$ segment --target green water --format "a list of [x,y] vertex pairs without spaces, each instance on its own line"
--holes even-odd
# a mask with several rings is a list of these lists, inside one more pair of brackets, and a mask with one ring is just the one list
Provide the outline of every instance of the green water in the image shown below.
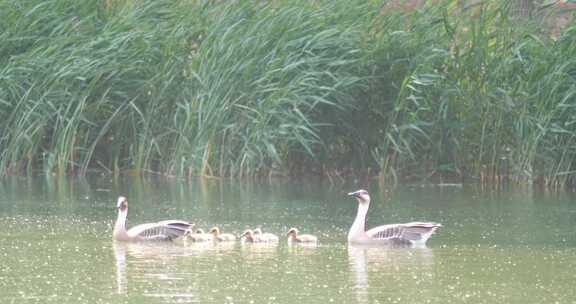
[[[458,187],[404,187],[392,192],[379,189],[376,185],[362,186],[371,190],[373,201],[368,217],[368,226],[415,220],[439,221],[445,225],[430,240],[426,248],[349,247],[344,239],[355,214],[356,203],[343,194],[360,187],[356,185],[332,186],[315,182],[277,183],[271,185],[243,184],[228,182],[184,182],[160,180],[112,180],[97,178],[88,180],[11,179],[0,183],[0,303],[556,303],[576,303],[576,203],[571,193],[542,193],[530,190],[497,192]],[[130,201],[129,225],[164,219],[187,219],[206,229],[217,224],[225,232],[237,234],[247,227],[260,226],[265,230],[282,236],[278,246],[167,243],[143,244],[114,243],[111,239],[111,229],[116,216],[115,203],[117,195],[126,195]],[[288,246],[283,235],[291,225],[318,236],[321,242],[316,246]]]

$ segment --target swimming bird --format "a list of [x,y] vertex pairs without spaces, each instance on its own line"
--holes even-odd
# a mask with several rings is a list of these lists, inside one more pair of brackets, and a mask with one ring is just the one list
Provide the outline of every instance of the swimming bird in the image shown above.
[[366,190],[361,189],[347,194],[356,198],[358,202],[358,209],[356,217],[348,233],[348,242],[359,244],[394,244],[417,245],[424,245],[428,239],[442,224],[431,222],[414,222],[398,224],[391,224],[379,226],[365,232],[365,225],[366,215],[369,208],[370,200],[370,196]]
[[256,235],[261,241],[262,242],[277,242],[279,241],[279,237],[277,235],[270,233],[266,232],[262,232],[261,228],[258,228],[254,229],[254,235]]
[[119,241],[168,241],[183,236],[185,232],[193,226],[193,224],[189,222],[180,220],[167,220],[154,223],[148,223],[135,226],[127,230],[126,227],[126,222],[128,210],[128,202],[126,197],[120,196],[117,202],[118,215],[113,232],[113,239]]
[[277,241],[280,239],[275,234],[269,233],[264,233],[260,227],[259,227],[252,230],[254,235],[261,238],[262,239],[267,241],[268,242],[273,241]]
[[189,240],[193,242],[207,242],[215,240],[213,234],[209,233],[205,233],[203,229],[199,228],[195,230],[197,231],[192,232],[192,230],[188,230],[185,234],[186,241],[187,240]]
[[254,242],[254,230],[250,229],[246,229],[239,237],[242,242]]
[[271,233],[259,233],[255,232],[260,228],[258,228],[254,230],[249,229],[245,230],[240,237],[244,242],[255,243],[274,243],[279,241],[279,237]]
[[308,234],[299,234],[299,230],[296,228],[290,228],[288,232],[287,233],[288,238],[288,242],[303,243],[316,243],[318,240],[316,236]]
[[214,227],[212,228],[211,228],[210,232],[213,236],[214,240],[222,242],[226,242],[235,241],[236,239],[236,237],[234,235],[226,233],[221,233],[219,228],[218,227]]

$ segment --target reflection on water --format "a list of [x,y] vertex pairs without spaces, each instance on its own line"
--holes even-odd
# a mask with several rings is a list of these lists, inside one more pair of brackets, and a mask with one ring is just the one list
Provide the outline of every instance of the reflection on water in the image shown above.
[[[576,279],[576,235],[572,229],[576,219],[576,207],[572,194],[484,192],[465,188],[408,188],[392,193],[373,187],[374,203],[367,217],[368,225],[426,219],[441,222],[444,226],[428,243],[429,248],[394,248],[347,246],[346,233],[354,217],[356,205],[343,193],[360,185],[331,188],[314,183],[261,185],[257,184],[237,184],[223,181],[183,182],[158,179],[114,180],[99,178],[93,180],[39,179],[21,179],[0,181],[0,249],[0,303],[279,303],[548,303],[552,302],[569,303],[576,297],[572,284]],[[112,225],[116,216],[115,201],[121,193],[131,200],[129,225],[172,218],[188,219],[203,227],[219,226],[223,230],[237,235],[248,227],[259,227],[281,236],[279,244],[205,243],[178,242],[170,243],[116,243],[111,240]],[[319,236],[319,245],[296,244],[288,245],[284,232],[294,225]]]
[[[277,285],[276,280],[268,281],[261,275],[268,273],[288,273],[306,277],[305,272],[315,272],[315,263],[307,259],[318,255],[317,246],[299,244],[290,246],[276,243],[246,243],[236,242],[224,243],[206,242],[198,243],[181,241],[173,243],[167,242],[142,242],[138,243],[112,242],[112,248],[115,265],[116,279],[116,294],[129,297],[137,293],[145,297],[160,299],[170,302],[177,298],[183,301],[200,302],[206,301],[206,287],[211,294],[221,288],[232,287],[242,292],[241,298],[246,297],[252,301],[262,295],[247,292],[247,286],[262,288],[265,295],[267,291]],[[224,282],[219,282],[214,285],[206,284],[207,275],[215,275],[224,278]],[[270,302],[274,303],[280,296],[273,296]],[[229,300],[231,293],[224,297]],[[237,269],[246,269],[239,273]],[[142,289],[143,284],[147,287]]]
[[[393,284],[398,288],[403,288],[415,294],[426,292],[422,285],[415,281],[419,279],[415,273],[421,274],[426,273],[431,274],[431,268],[433,265],[433,251],[425,246],[417,247],[403,246],[374,246],[348,245],[347,250],[350,268],[353,279],[357,303],[371,303],[369,299],[370,285],[369,273],[374,273],[374,276],[386,278],[385,286],[390,286],[393,281],[399,278],[406,278],[407,274],[413,276],[401,284]],[[416,282],[417,288],[411,289],[414,287],[409,281]]]
[[119,294],[125,294],[128,292],[127,261],[127,256],[131,257],[129,261],[131,269],[140,271],[135,271],[139,276],[135,278],[158,277],[164,280],[175,276],[163,270],[161,274],[155,274],[156,265],[160,265],[168,263],[177,256],[192,255],[195,251],[191,250],[185,250],[186,248],[182,246],[177,246],[169,242],[129,243],[112,241],[112,247],[116,264],[117,284],[117,289]]
[[241,242],[241,255],[245,260],[250,261],[250,260],[259,262],[266,259],[272,259],[276,257],[278,253],[278,243],[257,243]]
[[360,248],[349,245],[348,250],[349,263],[354,280],[354,286],[356,294],[356,298],[357,302],[361,304],[369,302],[368,295],[368,277],[366,259],[366,251],[364,248]]
[[317,253],[317,249],[319,245],[318,243],[299,243],[292,242],[287,245],[288,250],[288,253],[296,255],[306,256],[307,255],[311,255]]
[[[131,243],[113,242],[114,257],[116,262],[117,290],[119,294],[128,295],[132,293],[139,293],[145,297],[159,298],[171,303],[176,299],[197,302],[198,296],[197,285],[184,283],[178,288],[173,287],[188,279],[187,273],[178,266],[183,257],[193,256],[208,250],[217,251],[216,247],[210,248],[206,246],[184,246],[167,242],[153,242]],[[130,288],[133,282],[138,287]],[[143,284],[145,288],[141,289]]]
[[126,294],[127,292],[128,284],[126,274],[126,249],[124,244],[120,244],[114,241],[112,247],[114,255],[115,260],[116,272],[116,276],[117,294]]
[[[116,269],[117,294],[127,295],[131,292],[130,287],[131,280],[139,284],[144,283],[155,288],[146,288],[142,294],[147,297],[171,299],[178,298],[191,300],[199,298],[194,282],[184,283],[191,278],[191,273],[184,267],[179,266],[192,261],[187,259],[205,257],[200,263],[219,261],[218,257],[228,254],[235,249],[235,243],[191,242],[180,241],[176,242],[113,242],[112,246]],[[183,282],[188,291],[184,292],[180,288],[174,289],[175,282]],[[136,290],[133,292],[142,292]]]

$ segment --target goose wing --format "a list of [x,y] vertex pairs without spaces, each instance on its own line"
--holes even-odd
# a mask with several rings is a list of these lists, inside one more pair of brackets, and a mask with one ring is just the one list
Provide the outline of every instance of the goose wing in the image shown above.
[[368,236],[374,239],[383,240],[397,239],[401,238],[403,232],[403,228],[401,224],[387,224],[389,225],[384,225],[373,228],[365,232]]
[[142,240],[171,240],[178,237],[183,236],[187,229],[192,229],[190,228],[194,225],[186,221],[174,220],[167,220],[154,223],[150,223],[138,225],[128,230],[127,233],[129,237],[136,238]]
[[441,227],[441,225],[437,223],[427,222],[410,222],[412,223],[394,224],[384,225],[373,228],[365,232],[370,238],[381,240],[398,240],[418,242],[425,242],[437,228]]
[[180,220],[165,220],[157,223],[158,224],[162,225],[166,225],[174,229],[185,231],[188,229],[193,229],[191,228],[195,225],[191,223],[186,221]]

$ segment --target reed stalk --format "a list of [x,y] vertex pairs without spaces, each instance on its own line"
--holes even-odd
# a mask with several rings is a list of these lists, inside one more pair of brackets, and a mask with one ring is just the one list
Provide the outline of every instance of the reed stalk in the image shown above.
[[[376,1],[147,1],[95,1],[50,0],[0,1],[0,88],[0,174],[87,175],[91,170],[140,175],[150,172],[174,176],[209,176],[250,178],[321,173],[336,181],[350,175],[379,174],[381,179],[395,183],[410,179],[476,181],[487,183],[540,183],[559,188],[575,185],[576,131],[574,117],[576,48],[573,44],[576,28],[572,25],[553,35],[542,29],[541,19],[519,23],[517,16],[511,15],[509,1],[483,1],[469,7],[456,0],[432,1],[408,11]],[[545,16],[550,5],[538,8]]]

